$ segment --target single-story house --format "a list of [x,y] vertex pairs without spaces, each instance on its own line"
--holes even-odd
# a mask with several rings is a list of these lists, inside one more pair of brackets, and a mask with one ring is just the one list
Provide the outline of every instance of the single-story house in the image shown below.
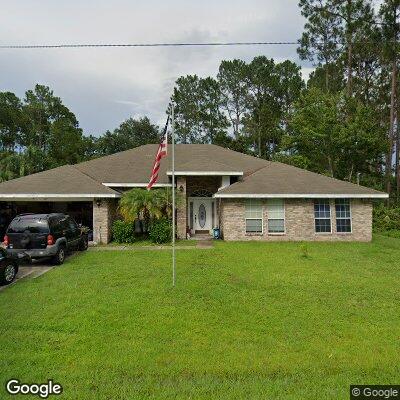
[[[177,236],[183,238],[198,234],[211,234],[213,228],[219,227],[224,240],[337,240],[370,241],[372,233],[372,200],[388,198],[387,194],[368,188],[314,173],[281,163],[264,160],[214,145],[196,144],[177,144],[175,150],[176,187],[184,198],[177,211]],[[0,208],[6,209],[11,214],[26,212],[65,212],[71,214],[79,222],[90,226],[93,230],[95,242],[110,242],[112,222],[117,216],[118,200],[124,191],[136,187],[145,188],[149,180],[158,144],[149,144],[126,151],[73,165],[68,165],[5,182],[0,183]],[[158,181],[155,187],[171,187],[171,160],[170,153],[162,160]]]

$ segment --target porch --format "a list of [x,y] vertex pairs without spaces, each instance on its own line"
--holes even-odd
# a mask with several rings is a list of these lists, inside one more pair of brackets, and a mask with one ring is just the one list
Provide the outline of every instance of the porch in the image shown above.
[[200,239],[208,239],[212,234],[212,229],[220,227],[219,214],[219,200],[212,197],[222,186],[230,183],[230,177],[214,176],[177,176],[177,190],[182,196],[182,200],[177,210],[177,235],[179,239],[185,239],[189,237],[194,237]]

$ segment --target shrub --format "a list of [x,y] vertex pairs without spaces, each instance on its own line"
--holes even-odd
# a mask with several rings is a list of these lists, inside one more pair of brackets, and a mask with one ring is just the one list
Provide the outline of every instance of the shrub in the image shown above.
[[170,221],[166,219],[160,219],[158,220],[154,220],[151,224],[149,230],[149,237],[151,241],[158,244],[170,242],[172,238],[172,227]]
[[374,207],[373,216],[373,228],[374,232],[392,231],[396,230],[400,231],[400,207],[388,207],[383,204],[381,204]]
[[133,243],[135,240],[135,223],[133,222],[125,222],[120,220],[116,220],[113,224],[112,230],[113,236],[113,240],[118,243]]

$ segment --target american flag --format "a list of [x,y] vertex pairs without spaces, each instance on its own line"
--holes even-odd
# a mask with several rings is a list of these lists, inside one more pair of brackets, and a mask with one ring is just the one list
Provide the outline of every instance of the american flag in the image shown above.
[[158,171],[159,173],[161,159],[167,155],[167,151],[168,139],[167,131],[169,122],[169,115],[163,132],[162,138],[157,151],[152,171],[151,175],[150,180],[147,186],[147,190],[150,190],[155,183],[157,182],[158,178]]

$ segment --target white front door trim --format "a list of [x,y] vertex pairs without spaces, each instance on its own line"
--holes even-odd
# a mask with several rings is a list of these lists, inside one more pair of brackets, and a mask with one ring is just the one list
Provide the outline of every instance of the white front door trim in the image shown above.
[[[218,224],[218,219],[216,205],[216,200],[210,197],[188,197],[188,220],[190,224],[190,203],[193,203],[193,224],[192,233],[195,233],[195,231],[209,231],[211,234],[211,230]],[[213,214],[212,209],[214,203],[214,222],[213,219]]]

